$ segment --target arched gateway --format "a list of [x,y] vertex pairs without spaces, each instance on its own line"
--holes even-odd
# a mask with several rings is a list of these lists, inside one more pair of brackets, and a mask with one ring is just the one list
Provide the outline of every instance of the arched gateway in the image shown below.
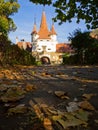
[[45,56],[41,57],[41,60],[42,64],[50,64],[50,60],[49,57]]

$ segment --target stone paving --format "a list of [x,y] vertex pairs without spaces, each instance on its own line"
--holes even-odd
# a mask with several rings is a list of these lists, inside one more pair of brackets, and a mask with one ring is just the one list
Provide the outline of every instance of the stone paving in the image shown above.
[[[91,129],[97,130],[98,126],[98,66],[41,66],[37,67],[31,66],[28,67],[24,66],[15,66],[17,67],[0,68],[0,105],[0,130],[38,130],[75,130],[93,130]],[[13,125],[7,122],[13,121]]]

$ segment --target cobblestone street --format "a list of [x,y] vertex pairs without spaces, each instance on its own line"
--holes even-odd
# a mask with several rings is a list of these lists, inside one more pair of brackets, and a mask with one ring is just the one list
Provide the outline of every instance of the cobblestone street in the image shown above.
[[32,66],[28,67],[24,66],[16,66],[9,68],[0,68],[0,130],[93,130],[91,129],[98,130],[98,66],[40,66],[36,67]]

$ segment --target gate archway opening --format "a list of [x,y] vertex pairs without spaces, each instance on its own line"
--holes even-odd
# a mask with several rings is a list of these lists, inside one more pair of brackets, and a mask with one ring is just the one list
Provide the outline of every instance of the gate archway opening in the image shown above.
[[50,64],[50,60],[47,56],[43,56],[41,59],[42,64]]

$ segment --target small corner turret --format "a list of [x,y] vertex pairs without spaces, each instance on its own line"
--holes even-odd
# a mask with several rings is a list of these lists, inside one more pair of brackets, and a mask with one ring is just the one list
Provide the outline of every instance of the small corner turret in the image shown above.
[[57,34],[54,27],[54,22],[52,22],[52,26],[50,32],[50,36],[53,41],[56,41],[57,39]]
[[37,40],[38,36],[36,24],[36,19],[34,22],[33,31],[31,33],[31,42],[33,42]]

